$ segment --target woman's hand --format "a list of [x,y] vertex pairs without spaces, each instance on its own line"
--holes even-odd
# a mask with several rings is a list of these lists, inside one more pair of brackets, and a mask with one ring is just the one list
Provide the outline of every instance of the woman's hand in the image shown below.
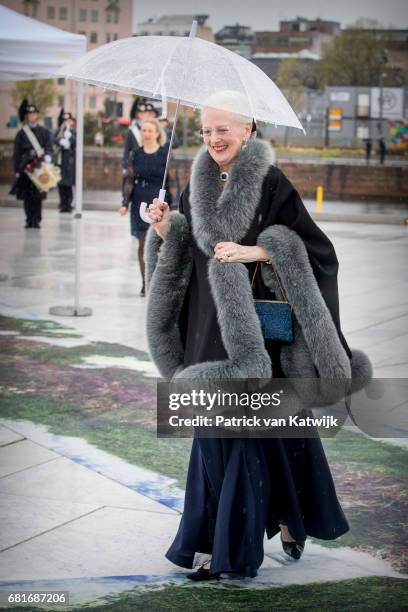
[[222,262],[234,262],[247,263],[257,261],[263,261],[265,262],[269,260],[269,255],[263,247],[257,246],[250,246],[242,245],[232,242],[218,242],[214,249],[214,258]]
[[159,199],[155,198],[148,208],[147,211],[149,217],[153,222],[153,227],[157,233],[164,241],[170,228],[170,210],[169,205],[165,202],[160,201]]
[[125,216],[127,214],[128,210],[128,208],[124,206],[121,206],[118,211],[121,216]]

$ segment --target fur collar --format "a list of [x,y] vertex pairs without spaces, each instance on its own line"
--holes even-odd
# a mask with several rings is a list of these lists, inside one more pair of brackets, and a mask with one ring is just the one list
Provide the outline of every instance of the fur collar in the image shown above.
[[261,198],[263,181],[273,160],[273,153],[269,144],[263,141],[249,140],[246,147],[238,153],[229,178],[224,188],[219,186],[219,167],[204,147],[201,148],[192,165],[190,184],[190,196],[192,228],[195,239],[201,250],[209,256],[213,255],[214,246],[221,241],[241,242],[250,227]]

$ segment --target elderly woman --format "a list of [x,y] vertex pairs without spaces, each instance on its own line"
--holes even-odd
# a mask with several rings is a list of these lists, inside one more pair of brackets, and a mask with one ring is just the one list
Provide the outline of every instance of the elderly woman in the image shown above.
[[[162,376],[167,379],[190,378],[195,380],[302,377],[351,379],[355,389],[364,386],[371,377],[370,361],[361,351],[350,350],[340,328],[337,280],[338,263],[332,243],[310,217],[297,192],[283,173],[272,164],[269,144],[253,139],[253,120],[248,116],[217,108],[240,107],[241,95],[223,91],[209,100],[202,112],[202,134],[204,145],[194,160],[190,180],[181,197],[179,211],[170,212],[167,205],[155,199],[148,209],[152,224],[148,232],[145,251],[148,287],[147,330],[150,352]],[[193,568],[201,552],[207,560],[187,577],[196,580],[218,579],[224,571],[254,578],[263,560],[263,538],[279,533],[284,551],[296,560],[301,557],[307,535],[329,540],[348,532],[349,527],[338,500],[320,438],[195,438],[192,442],[183,513],[177,534],[165,556],[180,567]],[[294,341],[290,344],[264,340],[252,297],[272,299],[279,295],[270,266],[272,259],[294,312]],[[262,269],[252,290],[251,281],[257,261]]]

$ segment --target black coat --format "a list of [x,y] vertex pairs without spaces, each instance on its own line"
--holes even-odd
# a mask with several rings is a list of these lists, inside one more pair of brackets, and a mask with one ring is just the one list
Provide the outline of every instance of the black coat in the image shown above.
[[69,138],[70,147],[67,149],[60,144],[61,138],[64,138],[64,134],[59,130],[55,133],[54,141],[58,148],[57,163],[61,169],[61,180],[58,185],[70,187],[75,185],[76,167],[76,132],[72,129]]
[[[306,247],[311,265],[320,290],[333,319],[341,342],[350,358],[351,352],[340,326],[338,284],[337,278],[339,265],[335,250],[330,240],[313,220],[305,207],[299,194],[287,177],[276,166],[271,166],[263,184],[262,195],[254,220],[241,244],[254,245],[260,232],[269,225],[282,224],[295,231],[302,239]],[[208,257],[193,243],[193,253],[196,272],[193,276],[180,318],[179,322],[185,347],[184,362],[185,366],[211,359],[224,359],[226,355],[222,342],[215,307],[209,287],[207,291],[196,286],[198,277],[207,279],[206,273]],[[258,299],[276,299],[262,281],[262,277],[259,273],[255,276],[254,293]],[[189,197],[190,193],[189,184],[181,195],[179,209],[186,217],[191,228],[191,218]],[[273,364],[280,370],[279,358],[280,346],[279,342],[269,341],[268,348]],[[191,308],[196,312],[205,313],[205,320],[191,318],[187,335],[188,313]],[[247,264],[251,279],[255,269],[255,263]],[[261,216],[262,222],[257,221]],[[206,301],[205,308],[202,301]],[[200,308],[197,300],[201,302]],[[212,311],[213,317],[209,316]]]
[[[36,187],[24,172],[26,165],[38,157],[23,129],[21,129],[17,132],[14,144],[13,160],[14,170],[18,175],[9,193],[15,195],[17,199],[24,200],[28,199],[33,196],[38,197],[38,191]],[[50,131],[44,127],[37,124],[32,130],[40,145],[44,150],[45,155],[53,156],[52,137]],[[45,199],[47,194],[41,192],[41,198]]]
[[[139,143],[136,138],[130,127],[126,134],[125,140],[124,149],[122,160],[122,167],[124,171],[128,172],[129,168],[129,164],[131,163],[130,155],[131,151],[139,148],[140,147]],[[139,123],[137,124],[139,128],[140,129]]]

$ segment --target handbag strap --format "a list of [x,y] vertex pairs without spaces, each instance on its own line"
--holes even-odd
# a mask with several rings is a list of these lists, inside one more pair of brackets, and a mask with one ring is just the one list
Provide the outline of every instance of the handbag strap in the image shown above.
[[[274,266],[272,262],[272,260],[269,260],[280,290],[282,294],[285,301],[289,303],[286,292],[284,289],[279,277]],[[251,288],[253,288],[253,286],[257,270],[258,270],[259,261],[257,261],[256,264],[255,270],[252,279],[251,284]]]
[[25,133],[30,142],[30,143],[33,147],[38,157],[42,157],[44,154],[44,150],[40,145],[35,135],[32,131],[28,124],[27,124],[22,128]]

